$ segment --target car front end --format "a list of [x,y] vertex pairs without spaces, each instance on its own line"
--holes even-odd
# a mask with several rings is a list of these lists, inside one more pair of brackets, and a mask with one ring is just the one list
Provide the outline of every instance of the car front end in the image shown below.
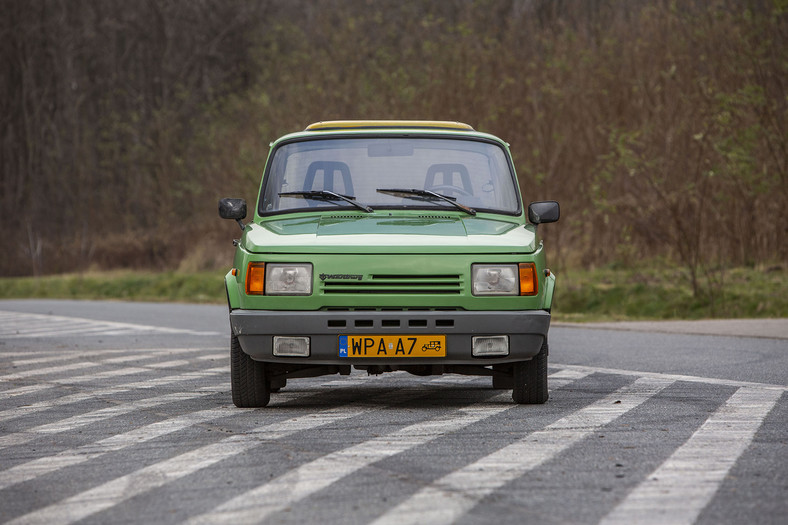
[[[409,124],[341,123],[321,123],[304,132],[284,137],[272,145],[254,217],[239,239],[232,270],[225,276],[234,348],[243,352],[238,358],[254,385],[238,385],[239,391],[268,390],[244,401],[234,385],[234,399],[239,406],[258,406],[289,379],[334,373],[349,374],[352,367],[374,373],[402,370],[420,375],[451,373],[489,375],[499,387],[517,388],[516,367],[543,356],[546,371],[547,340],[555,277],[546,266],[543,246],[537,237],[536,224],[557,219],[557,203],[537,203],[528,209],[532,222],[527,222],[507,144],[496,138],[449,122],[447,127]],[[522,397],[526,386],[520,386],[522,402],[546,401],[546,376],[543,394]],[[240,220],[239,210],[222,215]]]

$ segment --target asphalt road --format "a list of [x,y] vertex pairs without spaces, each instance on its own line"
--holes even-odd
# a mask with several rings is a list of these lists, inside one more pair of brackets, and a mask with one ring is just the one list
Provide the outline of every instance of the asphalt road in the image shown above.
[[457,376],[420,378],[401,373],[369,377],[361,373],[290,381],[266,409],[234,409],[229,394],[227,310],[219,306],[60,301],[0,301],[0,521],[11,523],[250,523],[532,523],[784,523],[788,508],[788,348],[781,321],[774,332],[730,328],[726,336],[679,333],[658,327],[555,325],[550,332],[550,401],[540,406],[513,405],[509,392],[491,389],[489,379]]

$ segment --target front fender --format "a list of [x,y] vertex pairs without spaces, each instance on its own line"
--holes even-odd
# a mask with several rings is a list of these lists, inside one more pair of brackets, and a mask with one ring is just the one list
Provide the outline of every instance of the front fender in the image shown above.
[[551,310],[554,292],[556,276],[551,272],[545,279],[545,285],[544,310]]
[[232,270],[225,275],[225,285],[229,310],[240,308],[240,295],[239,286],[235,276],[232,275]]

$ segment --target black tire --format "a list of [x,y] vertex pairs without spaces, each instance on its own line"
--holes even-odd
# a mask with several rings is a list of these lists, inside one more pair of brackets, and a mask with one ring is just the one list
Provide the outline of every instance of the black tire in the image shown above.
[[269,383],[265,371],[265,365],[252,359],[242,350],[238,339],[235,335],[231,335],[231,383],[233,403],[240,408],[249,408],[264,407],[269,403],[270,397]]
[[545,338],[541,350],[535,357],[528,361],[514,363],[513,368],[513,372],[514,384],[512,396],[514,401],[519,404],[543,404],[548,400],[547,371],[548,349],[547,339]]

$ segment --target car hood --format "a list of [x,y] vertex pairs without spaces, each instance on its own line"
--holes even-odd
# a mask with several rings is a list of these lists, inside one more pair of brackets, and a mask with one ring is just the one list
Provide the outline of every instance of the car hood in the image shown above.
[[536,237],[532,227],[505,220],[480,217],[434,216],[400,216],[384,214],[373,215],[316,216],[270,220],[258,224],[252,223],[246,227],[243,242],[244,248],[253,253],[492,253],[529,253],[536,250]]

